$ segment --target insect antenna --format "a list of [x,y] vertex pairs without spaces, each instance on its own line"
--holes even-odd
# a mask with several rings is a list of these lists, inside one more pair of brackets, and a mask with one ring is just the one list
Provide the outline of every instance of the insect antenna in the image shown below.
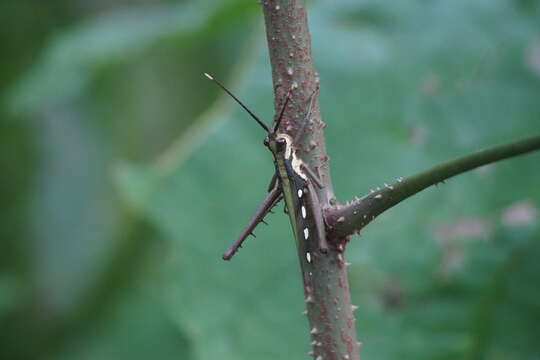
[[290,89],[287,93],[284,104],[283,105],[278,118],[276,121],[273,131],[275,134],[278,129],[284,114],[284,112],[288,103],[290,99],[290,91],[291,93]]
[[310,95],[308,108],[305,116],[298,130],[294,139],[294,143],[297,143],[300,138],[302,135],[306,125],[308,123],[309,119],[311,116],[316,96],[319,90],[319,86],[317,85],[315,89],[311,95]]
[[208,78],[208,79],[213,81],[214,82],[220,87],[239,104],[246,112],[250,114],[253,119],[268,133],[270,133],[270,131],[266,124],[264,123],[251,111],[230,91],[222,84],[217,80],[215,79],[210,75],[206,73],[203,74]]

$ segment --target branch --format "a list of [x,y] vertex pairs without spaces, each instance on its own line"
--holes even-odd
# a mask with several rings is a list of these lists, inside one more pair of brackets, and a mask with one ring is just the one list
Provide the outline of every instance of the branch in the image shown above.
[[[264,13],[274,89],[276,114],[278,115],[289,89],[292,89],[290,102],[287,107],[280,127],[295,140],[300,129],[307,110],[310,97],[318,85],[318,77],[311,56],[311,40],[307,24],[307,16],[303,0],[264,0],[262,4]],[[325,189],[317,194],[322,203],[334,198],[328,168],[324,136],[322,129],[326,126],[322,121],[319,106],[318,97],[315,96],[310,118],[303,131],[303,135],[295,145],[300,152],[300,157],[313,169],[317,171],[320,178],[325,185]]]
[[[318,80],[311,57],[311,45],[304,0],[263,0],[262,5],[264,14],[275,97],[275,109],[278,114],[287,93],[291,89],[291,98],[284,114],[280,129],[296,139],[308,106],[310,96],[318,85]],[[310,268],[309,280],[302,275],[312,349],[311,355],[317,360],[360,360],[353,313],[354,308],[350,302],[350,298],[346,268],[342,252],[344,247],[334,246],[329,249],[328,253],[314,258]],[[328,163],[323,132],[324,124],[321,120],[318,101],[315,96],[311,115],[296,146],[299,157],[317,173],[323,185],[322,189],[316,189],[321,208],[327,207],[334,198],[328,168]],[[297,247],[297,252],[302,268],[308,268],[305,253]]]
[[370,194],[346,204],[340,204],[326,208],[325,216],[329,229],[337,236],[345,236],[359,231],[380,214],[413,195],[433,185],[443,182],[447,179],[459,174],[487,164],[540,149],[540,134],[513,142],[488,148],[441,164],[412,176],[403,179],[399,178],[395,183],[390,185],[386,184],[383,189],[374,191]]

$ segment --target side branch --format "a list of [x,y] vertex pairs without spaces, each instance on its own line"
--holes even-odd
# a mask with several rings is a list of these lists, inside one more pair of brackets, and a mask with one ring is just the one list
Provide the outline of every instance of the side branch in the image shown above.
[[384,184],[384,188],[345,204],[340,204],[327,208],[325,212],[326,221],[330,231],[338,236],[345,236],[359,231],[379,215],[409,197],[433,185],[443,182],[447,179],[459,174],[487,164],[540,149],[540,134],[509,143],[492,147],[443,163],[432,168],[411,176],[404,179],[400,178],[393,184]]

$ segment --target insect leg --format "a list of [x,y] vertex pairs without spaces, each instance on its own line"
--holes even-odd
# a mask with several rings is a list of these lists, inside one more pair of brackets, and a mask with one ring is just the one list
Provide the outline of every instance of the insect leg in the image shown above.
[[319,245],[319,250],[324,253],[326,253],[328,249],[328,244],[326,240],[326,233],[324,223],[322,216],[322,212],[318,198],[314,188],[310,181],[307,182],[308,189],[307,196],[309,196],[312,207],[313,216],[317,232],[318,239]]
[[268,188],[268,192],[272,191],[275,187],[277,182],[277,175],[278,174],[274,173],[269,184]]
[[324,187],[321,181],[318,177],[308,166],[303,163],[299,165],[301,166],[300,167],[304,172],[309,179],[320,189],[324,188]]
[[271,191],[270,191],[241,232],[239,236],[233,243],[225,252],[222,257],[225,260],[230,260],[234,255],[245,240],[252,232],[258,224],[271,209],[281,198],[282,191],[280,187],[276,187]]

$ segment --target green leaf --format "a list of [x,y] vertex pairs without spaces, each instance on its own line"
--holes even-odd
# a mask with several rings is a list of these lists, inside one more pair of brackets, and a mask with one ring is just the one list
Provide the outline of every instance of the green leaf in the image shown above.
[[[530,48],[535,24],[527,14],[508,2],[453,3],[400,2],[385,4],[370,2],[369,12],[355,0],[338,4],[321,2],[310,8],[314,53],[321,78],[322,110],[328,126],[326,133],[335,187],[342,200],[439,162],[494,143],[510,140],[539,130],[538,82],[531,79],[538,75],[520,61]],[[422,194],[382,216],[350,243],[347,256],[353,263],[350,273],[353,298],[360,307],[358,329],[365,358],[445,359],[504,354],[538,353],[538,347],[518,343],[517,348],[497,347],[491,335],[485,341],[482,328],[492,315],[474,316],[476,307],[485,299],[498,296],[489,290],[493,277],[522,242],[530,244],[539,231],[534,222],[519,227],[535,229],[514,240],[500,218],[503,209],[525,198],[536,209],[540,200],[537,170],[538,155],[530,155],[467,174]],[[270,156],[260,144],[263,134],[244,113],[237,111],[211,133],[198,150],[179,167],[170,167],[153,186],[153,194],[137,204],[175,245],[171,255],[171,312],[191,335],[197,359],[300,358],[308,348],[307,322],[299,315],[303,308],[301,284],[288,222],[279,212],[269,217],[270,226],[256,229],[257,239],[251,239],[230,263],[221,262],[220,255],[237,234],[264,195],[264,189],[273,171]],[[267,61],[261,60],[254,69],[244,68],[252,77],[246,88],[233,90],[263,119],[271,119],[271,89]],[[506,336],[518,339],[533,326],[524,318]],[[533,278],[516,281],[520,290],[534,286]],[[442,229],[454,229],[449,238]]]

